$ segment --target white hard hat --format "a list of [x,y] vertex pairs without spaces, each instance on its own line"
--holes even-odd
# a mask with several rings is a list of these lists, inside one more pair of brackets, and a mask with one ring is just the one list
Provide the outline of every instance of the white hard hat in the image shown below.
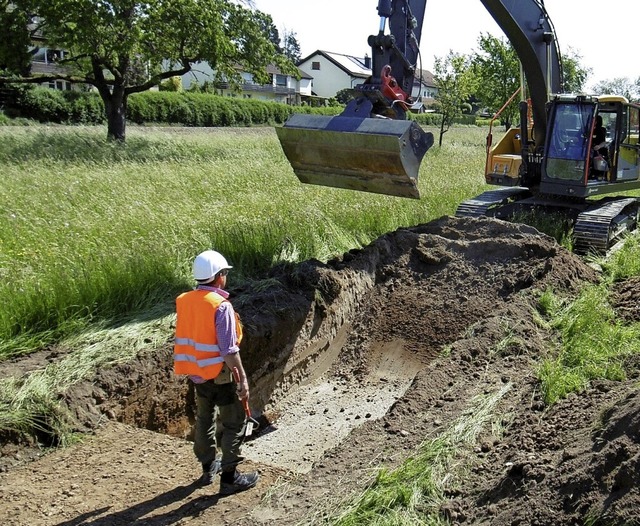
[[218,252],[212,250],[208,250],[199,254],[195,259],[193,265],[193,275],[195,279],[200,282],[206,282],[211,281],[221,270],[233,268],[227,262],[225,258]]

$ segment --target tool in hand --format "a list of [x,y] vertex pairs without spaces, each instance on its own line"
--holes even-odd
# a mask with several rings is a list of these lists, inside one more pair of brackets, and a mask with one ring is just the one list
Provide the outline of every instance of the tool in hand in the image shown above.
[[[245,437],[248,437],[252,435],[254,429],[258,429],[259,425],[258,421],[253,418],[249,406],[248,397],[241,400],[243,405],[246,417]],[[236,382],[238,385],[240,382],[240,377],[239,372],[237,367],[233,367],[233,375]]]

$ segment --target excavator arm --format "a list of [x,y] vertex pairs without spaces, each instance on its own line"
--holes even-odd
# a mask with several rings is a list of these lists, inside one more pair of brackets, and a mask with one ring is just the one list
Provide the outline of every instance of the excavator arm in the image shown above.
[[415,122],[405,119],[408,108],[413,102],[412,93],[426,0],[378,0],[378,12],[380,19],[379,33],[368,38],[372,53],[372,76],[355,88],[355,97],[340,115],[333,117],[314,115],[295,114],[280,128],[276,129],[282,147],[298,178],[304,183],[358,190],[404,197],[419,198],[417,183],[420,162],[433,143],[433,134],[424,132]]
[[[536,148],[543,148],[545,141],[547,122],[546,106],[552,94],[562,93],[562,74],[561,59],[554,28],[542,0],[480,0],[505,34],[518,56],[524,72],[533,114],[534,130],[534,140]],[[527,129],[524,125],[523,132]]]
[[[420,198],[417,183],[421,160],[433,143],[433,135],[424,131],[414,122],[405,117],[413,101],[412,94],[426,4],[426,0],[379,0],[377,9],[380,19],[379,32],[368,39],[372,54],[372,76],[355,88],[355,96],[340,115],[333,117],[295,114],[280,128],[276,129],[282,147],[298,178],[305,183],[365,191],[404,197]],[[509,39],[521,61],[527,81],[532,106],[534,125],[533,138],[523,137],[523,150],[538,150],[544,146],[547,122],[546,105],[552,93],[558,93],[561,88],[561,62],[554,31],[542,0],[480,0]],[[523,135],[529,130],[523,126]]]

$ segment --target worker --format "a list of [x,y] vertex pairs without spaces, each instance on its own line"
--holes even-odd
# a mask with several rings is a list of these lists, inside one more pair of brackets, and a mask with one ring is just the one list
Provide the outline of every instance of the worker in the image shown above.
[[[220,471],[220,493],[226,495],[249,489],[255,486],[259,477],[257,472],[241,474],[236,468],[241,459],[240,452],[246,425],[244,408],[241,401],[249,398],[249,385],[239,352],[239,345],[242,339],[242,326],[225,290],[228,271],[232,268],[222,254],[211,249],[198,254],[193,263],[193,276],[197,283],[196,289],[182,294],[176,300],[177,315],[174,354],[174,372],[179,375],[187,375],[194,386],[197,408],[193,451],[202,466],[201,484],[212,484],[216,475]],[[240,379],[236,385],[232,372],[235,368]],[[221,451],[221,459],[217,454],[218,446]]]
[[592,147],[594,166],[594,175],[598,177],[606,173],[608,162],[608,152],[606,140],[606,130],[603,125],[603,120],[601,115],[597,115],[595,118],[595,122],[592,140]]

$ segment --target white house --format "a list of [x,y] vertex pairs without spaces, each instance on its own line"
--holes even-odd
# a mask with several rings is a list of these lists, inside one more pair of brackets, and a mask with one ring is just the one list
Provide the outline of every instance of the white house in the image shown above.
[[[216,88],[221,95],[246,98],[291,104],[299,104],[304,96],[311,96],[311,77],[299,69],[300,80],[290,75],[282,74],[279,69],[270,64],[266,69],[271,81],[267,84],[259,84],[254,81],[252,74],[240,71],[243,81],[240,92],[231,88],[228,83],[216,83]],[[208,63],[201,62],[194,65],[192,71],[182,76],[182,84],[184,89],[188,89],[194,84],[202,85],[206,82],[213,82],[215,75]]]
[[342,54],[318,50],[297,63],[298,68],[306,72],[312,77],[312,91],[315,96],[326,98],[334,97],[339,90],[350,89],[363,82],[371,75],[370,62],[366,57],[364,59]]
[[[341,90],[354,88],[372,75],[371,66],[371,61],[369,57],[360,58],[348,55],[320,50],[318,50],[298,62],[298,68],[309,73],[312,78],[312,90],[314,95],[325,98],[333,97]],[[412,95],[416,100],[425,104],[432,102],[437,90],[432,73],[425,70],[417,70],[413,85]]]

